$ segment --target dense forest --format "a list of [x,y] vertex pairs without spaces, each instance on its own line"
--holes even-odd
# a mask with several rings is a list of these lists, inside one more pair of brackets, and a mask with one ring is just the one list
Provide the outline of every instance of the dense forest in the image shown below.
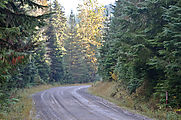
[[181,105],[181,65],[181,26],[181,20],[180,16],[181,8],[181,1],[175,0],[118,0],[113,8],[114,12],[110,22],[108,22],[109,28],[106,32],[103,45],[99,50],[100,54],[98,61],[99,63],[99,74],[102,76],[103,80],[111,81],[115,81],[119,84],[123,86],[128,90],[130,94],[134,93],[139,88],[141,88],[143,92],[139,95],[143,95],[147,100],[154,95],[157,99],[159,98],[163,106],[166,101],[166,92],[168,93],[169,101],[169,106],[176,107],[180,107]]
[[31,0],[4,0],[0,2],[0,108],[0,112],[8,111],[8,107],[12,102],[17,100],[15,96],[17,90],[42,84],[47,84],[58,83],[62,84],[79,83],[84,83],[98,81],[103,81],[116,82],[117,86],[122,86],[130,94],[138,92],[138,96],[143,96],[146,101],[153,97],[159,100],[159,106],[165,107],[166,100],[165,98],[167,92],[169,100],[167,106],[174,108],[181,108],[181,13],[181,0],[118,0],[112,5],[105,7],[98,4],[97,0],[83,0],[84,2],[78,6],[78,15],[74,15],[74,11],[66,18],[63,7],[55,0],[48,5],[46,0],[42,2]]

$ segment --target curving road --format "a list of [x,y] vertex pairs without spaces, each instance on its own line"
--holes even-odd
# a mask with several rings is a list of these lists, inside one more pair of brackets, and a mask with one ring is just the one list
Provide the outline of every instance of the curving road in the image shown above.
[[141,115],[134,114],[122,109],[111,103],[99,97],[94,96],[87,93],[87,88],[91,86],[69,86],[67,87],[59,87],[50,89],[37,93],[33,95],[33,100],[36,107],[37,114],[36,118],[43,120],[151,120]]

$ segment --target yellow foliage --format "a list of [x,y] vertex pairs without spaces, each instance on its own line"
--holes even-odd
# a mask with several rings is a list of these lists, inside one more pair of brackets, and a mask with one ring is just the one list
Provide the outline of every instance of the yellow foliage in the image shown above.
[[117,81],[118,79],[117,75],[114,73],[110,72],[111,76],[113,80]]
[[38,3],[44,6],[45,6],[49,5],[47,4],[47,0],[37,0]]
[[85,50],[86,57],[90,60],[95,69],[97,69],[96,49],[100,47],[102,44],[102,40],[101,40],[103,35],[103,31],[102,30],[104,26],[103,24],[105,20],[104,13],[104,7],[99,5],[97,1],[98,0],[84,0],[82,5],[81,3],[78,8],[80,12],[78,16],[80,18],[80,22],[78,26],[77,24],[77,36],[80,40],[80,42]]

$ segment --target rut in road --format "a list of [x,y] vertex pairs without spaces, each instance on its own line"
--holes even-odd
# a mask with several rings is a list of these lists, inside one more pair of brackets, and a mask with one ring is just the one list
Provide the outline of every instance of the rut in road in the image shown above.
[[36,118],[43,120],[152,120],[148,118],[137,114],[132,113],[122,109],[115,105],[99,97],[94,96],[90,94],[87,92],[87,88],[91,86],[70,86],[66,87],[58,87],[50,89],[34,94],[33,97],[37,113]]

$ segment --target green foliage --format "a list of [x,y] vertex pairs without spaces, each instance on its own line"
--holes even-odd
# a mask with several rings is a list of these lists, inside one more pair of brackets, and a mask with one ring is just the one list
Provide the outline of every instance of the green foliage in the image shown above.
[[[159,46],[157,46],[162,48],[158,50],[158,57],[157,59],[153,59],[155,60],[155,65],[153,66],[158,66],[159,62],[160,59],[162,63],[162,64],[159,65],[163,70],[165,78],[158,83],[157,88],[161,88],[159,86],[161,85],[162,88],[166,90],[164,91],[168,91],[170,99],[170,103],[168,103],[172,106],[180,106],[181,96],[181,84],[180,80],[181,76],[180,72],[181,70],[181,51],[180,53],[181,49],[180,38],[181,40],[180,31],[181,23],[180,19],[181,19],[180,13],[181,11],[181,7],[178,2],[177,4],[171,5],[170,5],[168,9],[164,8],[164,13],[163,15],[164,19],[166,22],[165,27],[164,25],[163,30],[158,36],[158,41],[157,41]],[[164,94],[164,92],[159,91],[156,93]]]
[[99,51],[100,55],[98,60],[99,62],[99,73],[103,78],[105,80],[115,80],[112,75],[116,75],[118,79],[117,82],[122,84],[130,93],[136,92],[136,90],[146,82],[148,85],[148,89],[144,92],[149,94],[146,96],[152,96],[154,93],[159,98],[161,103],[165,103],[165,92],[168,91],[169,95],[169,105],[173,107],[179,107],[181,99],[180,90],[181,85],[180,80],[181,76],[180,72],[181,70],[180,65],[181,57],[180,50],[181,52],[180,35],[180,18],[181,20],[180,14],[181,10],[180,6],[180,2],[173,0],[166,0],[168,1],[160,0],[148,0],[142,1],[138,0],[134,1],[130,0],[118,0],[114,9],[113,15],[109,29],[107,32],[108,37],[104,37],[105,42]]
[[49,23],[50,23],[48,27],[49,27],[46,32],[46,33],[48,37],[47,43],[48,42],[47,46],[48,50],[47,52],[47,56],[49,56],[50,73],[49,74],[50,79],[49,80],[50,83],[57,82],[63,83],[62,82],[64,74],[62,62],[63,50],[63,42],[65,34],[66,19],[63,12],[62,7],[58,2],[59,1],[55,0],[52,6],[52,12],[56,12],[55,13],[50,19]]
[[87,56],[81,52],[86,49],[82,46],[81,41],[78,36],[77,25],[76,21],[76,17],[73,12],[72,10],[71,12],[67,26],[66,34],[66,38],[64,42],[64,48],[66,49],[65,54],[63,57],[63,63],[65,72],[64,77],[64,81],[67,83],[82,83],[89,82],[91,79],[90,75],[91,71],[90,64],[87,60],[85,56]]
[[0,3],[0,105],[1,109],[0,112],[5,111],[3,110],[8,111],[8,106],[12,104],[16,101],[14,97],[16,96],[16,91],[17,89],[26,87],[29,84],[34,82],[35,75],[36,76],[38,76],[37,69],[34,59],[30,60],[29,57],[32,53],[37,47],[38,45],[38,41],[33,38],[33,37],[36,33],[45,23],[45,18],[48,17],[48,14],[44,15],[35,15],[33,14],[33,10],[37,10],[37,8],[41,8],[45,6],[43,6],[38,4],[33,1],[29,0],[1,0]]

